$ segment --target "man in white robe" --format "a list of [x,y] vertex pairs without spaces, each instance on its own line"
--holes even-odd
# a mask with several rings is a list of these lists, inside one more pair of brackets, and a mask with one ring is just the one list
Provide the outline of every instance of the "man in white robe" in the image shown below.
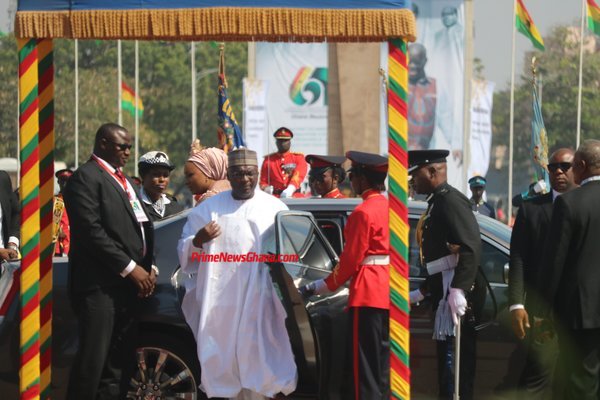
[[196,285],[187,289],[182,306],[183,313],[196,338],[198,355],[202,372],[200,388],[210,397],[221,397],[239,399],[258,399],[275,396],[279,393],[288,394],[296,389],[297,371],[285,323],[286,313],[273,287],[268,267],[265,263],[215,260],[209,263],[199,253],[215,255],[224,254],[235,257],[252,253],[261,254],[264,239],[273,235],[275,214],[288,208],[277,198],[255,189],[258,181],[258,165],[255,151],[241,149],[228,153],[228,178],[233,190],[219,193],[201,203],[191,211],[178,244],[179,259],[184,273],[194,274]]

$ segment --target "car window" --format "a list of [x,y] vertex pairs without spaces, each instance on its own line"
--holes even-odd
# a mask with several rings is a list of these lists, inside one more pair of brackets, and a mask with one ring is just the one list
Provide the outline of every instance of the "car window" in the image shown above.
[[302,264],[312,267],[330,271],[333,267],[331,258],[322,238],[317,231],[317,227],[309,217],[304,215],[284,215],[281,219],[281,227],[282,231],[281,254],[297,254]]
[[482,248],[481,265],[483,273],[490,283],[504,283],[504,265],[509,262],[509,256],[492,245],[482,240]]
[[409,220],[410,227],[409,238],[409,277],[427,277],[427,273],[425,269],[420,267],[420,259],[419,247],[417,243],[416,236],[416,229],[418,221],[418,217],[410,215]]
[[343,237],[342,230],[340,226],[340,222],[333,219],[326,219],[318,218],[317,222],[322,232],[338,256],[341,254],[343,247]]

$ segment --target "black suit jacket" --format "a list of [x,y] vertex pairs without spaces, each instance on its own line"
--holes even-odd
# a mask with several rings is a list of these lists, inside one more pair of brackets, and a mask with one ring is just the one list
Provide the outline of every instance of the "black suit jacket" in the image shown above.
[[12,188],[12,184],[9,176],[6,171],[0,171],[0,205],[2,209],[2,237],[5,249],[7,246],[9,237],[13,236],[20,239],[20,208],[18,199]]
[[540,276],[543,299],[553,307],[558,317],[566,328],[575,329],[600,329],[600,207],[598,203],[600,199],[600,181],[592,181],[557,198],[554,203],[552,219],[544,256],[544,269]]
[[509,304],[524,304],[529,311],[536,315],[539,303],[538,298],[540,286],[538,276],[542,269],[542,259],[544,252],[544,246],[552,215],[553,197],[552,192],[523,202],[518,212],[512,231],[510,247],[509,296]]
[[146,251],[144,256],[142,233],[140,226],[136,219],[127,195],[121,186],[94,160],[90,160],[76,170],[64,189],[64,198],[70,222],[71,238],[71,248],[69,254],[70,276],[70,287],[72,291],[85,291],[109,286],[128,285],[133,289],[133,283],[119,275],[132,259],[150,272],[153,257],[154,237],[152,222],[143,223],[146,246]]
[[[476,303],[481,301],[481,288],[482,281],[476,280],[481,257],[481,241],[479,227],[472,210],[470,201],[460,192],[445,182],[435,189],[433,195],[429,200],[429,205],[428,209],[429,215],[424,221],[422,227],[422,250],[425,263],[430,262],[450,254],[447,243],[460,245],[459,261],[450,287],[463,289],[467,294],[473,290],[479,293],[474,295]],[[441,274],[437,273],[426,280],[421,288],[431,293],[433,306],[437,307],[439,301],[443,295]]]

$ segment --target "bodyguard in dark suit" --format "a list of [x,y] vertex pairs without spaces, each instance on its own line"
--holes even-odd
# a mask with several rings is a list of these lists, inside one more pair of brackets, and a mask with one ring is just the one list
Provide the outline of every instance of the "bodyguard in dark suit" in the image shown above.
[[560,196],[555,200],[549,234],[544,259],[544,269],[540,276],[542,295],[547,305],[553,309],[559,335],[559,346],[560,350],[554,395],[554,399],[598,399],[600,394],[599,385],[600,377],[600,207],[598,203],[600,196],[600,140],[587,140],[578,149],[574,156],[573,171],[575,182],[582,186]]
[[6,260],[18,258],[17,250],[19,245],[20,229],[20,210],[18,198],[12,189],[12,184],[9,176],[6,171],[0,171],[0,183],[1,229],[0,260]]
[[67,397],[71,400],[114,398],[124,397],[124,390],[135,359],[134,348],[137,334],[136,309],[141,298],[149,297],[153,292],[156,278],[152,269],[153,247],[153,230],[152,225],[131,183],[121,170],[130,156],[131,139],[126,129],[118,125],[110,123],[101,126],[96,133],[93,156],[74,173],[64,191],[65,204],[71,221],[71,247],[69,255],[70,279],[70,290],[75,311],[79,321],[79,348],[71,373]]
[[411,292],[411,302],[420,301],[426,293],[430,293],[436,316],[434,335],[437,341],[439,399],[451,399],[454,391],[454,327],[459,317],[466,316],[462,319],[460,381],[460,395],[463,400],[473,399],[473,386],[475,373],[476,343],[475,320],[484,302],[485,288],[481,281],[477,279],[481,255],[481,242],[479,228],[468,198],[447,183],[446,164],[447,150],[409,151],[409,172],[412,178],[414,188],[417,193],[427,195],[428,208],[420,220],[417,229],[417,240],[420,246],[422,266],[427,268],[430,275],[423,286],[418,290]]
[[558,350],[555,339],[551,338],[541,341],[539,335],[541,330],[534,323],[534,317],[539,317],[539,292],[541,288],[538,276],[543,269],[542,257],[552,215],[553,200],[559,195],[575,188],[572,166],[574,150],[564,148],[556,151],[550,157],[548,168],[552,192],[524,201],[519,210],[512,230],[509,278],[509,297],[512,325],[516,337],[522,340],[511,358],[509,374],[518,374],[518,385],[520,397],[531,399],[546,399],[550,397],[552,375],[554,370]]

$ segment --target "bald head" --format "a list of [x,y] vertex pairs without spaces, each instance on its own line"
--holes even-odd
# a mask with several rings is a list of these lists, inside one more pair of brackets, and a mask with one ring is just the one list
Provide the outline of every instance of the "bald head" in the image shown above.
[[548,166],[550,184],[552,189],[560,193],[563,193],[576,187],[574,179],[573,168],[572,168],[574,157],[574,151],[569,148],[561,148],[552,153],[549,159]]
[[440,185],[447,181],[447,163],[432,163],[421,167],[411,173],[413,187],[418,194],[430,194]]
[[576,151],[574,159],[574,170],[575,180],[578,184],[582,181],[592,176],[596,176],[600,175],[600,140],[591,139],[584,141]]

